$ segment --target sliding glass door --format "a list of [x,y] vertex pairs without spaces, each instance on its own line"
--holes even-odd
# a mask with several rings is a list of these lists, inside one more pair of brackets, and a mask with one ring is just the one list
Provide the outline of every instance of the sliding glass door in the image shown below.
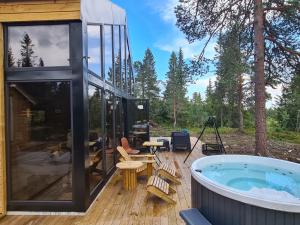
[[9,148],[10,194],[11,200],[29,201],[27,200],[42,201],[72,200],[72,142],[71,113],[71,86],[70,82],[64,81],[55,81],[51,82],[12,82],[8,83],[9,123]]
[[90,192],[92,192],[103,180],[104,173],[103,170],[103,133],[104,135],[103,128],[103,124],[102,120],[103,116],[103,101],[101,89],[98,88],[92,85],[88,85],[89,109],[89,150],[89,170]]

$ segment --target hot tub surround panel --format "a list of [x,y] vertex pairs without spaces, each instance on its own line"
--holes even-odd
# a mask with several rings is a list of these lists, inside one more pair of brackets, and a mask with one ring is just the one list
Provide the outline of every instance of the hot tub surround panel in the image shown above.
[[197,180],[192,177],[191,180],[191,190],[192,208],[198,208],[201,212],[212,224],[221,225],[300,225],[300,213],[293,213],[274,210],[260,207],[240,202],[227,197],[225,197],[212,191],[200,184]]

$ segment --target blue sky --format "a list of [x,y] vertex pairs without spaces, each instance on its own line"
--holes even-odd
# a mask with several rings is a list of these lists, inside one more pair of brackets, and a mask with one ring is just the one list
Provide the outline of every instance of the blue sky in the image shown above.
[[[131,48],[134,61],[143,59],[146,48],[150,48],[154,55],[156,62],[156,69],[159,80],[165,80],[166,73],[168,70],[168,61],[172,51],[178,51],[180,47],[182,47],[186,60],[187,60],[200,53],[202,49],[203,43],[199,41],[191,44],[188,43],[184,35],[176,26],[176,18],[174,12],[174,8],[179,0],[113,0],[113,2],[125,9],[127,14]],[[197,79],[194,84],[190,84],[188,87],[188,96],[191,96],[193,92],[200,92],[204,98],[206,87],[210,78],[213,82],[215,80],[215,76],[212,72],[206,75]],[[213,58],[215,53],[214,48],[216,44],[215,42],[211,42],[208,46],[206,52],[206,57]],[[267,90],[274,96],[280,94],[281,90],[280,88],[275,90]],[[269,102],[266,106],[270,107],[275,100],[274,97],[273,102]]]
[[[178,51],[181,46],[184,52],[185,57],[187,60],[200,52],[202,48],[202,43],[200,42],[189,44],[185,38],[184,35],[175,25],[176,21],[174,10],[177,0],[125,0],[114,0],[112,1],[125,9],[127,13],[129,34],[130,36],[131,47],[134,60],[141,60],[143,59],[146,48],[150,48],[154,55],[156,62],[156,69],[159,80],[165,80],[165,77],[168,70],[168,61],[172,51]],[[193,92],[197,91],[204,95],[208,80],[210,77],[213,81],[215,78],[212,73],[207,75],[196,81],[196,84],[189,85],[188,91],[188,95],[191,96]],[[206,54],[213,57],[214,53],[214,47],[215,43],[211,43]]]

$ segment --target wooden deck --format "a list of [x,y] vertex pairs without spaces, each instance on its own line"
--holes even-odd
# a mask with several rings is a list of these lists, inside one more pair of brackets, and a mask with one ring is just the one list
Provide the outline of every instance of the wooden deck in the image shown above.
[[100,194],[84,216],[52,216],[47,215],[39,216],[7,216],[0,220],[0,225],[35,225],[39,224],[46,225],[57,225],[61,224],[66,225],[117,225],[121,224],[127,225],[132,224],[143,225],[148,225],[152,224],[159,225],[168,225],[185,224],[179,215],[179,211],[190,207],[191,202],[190,195],[190,172],[189,168],[193,160],[202,156],[199,150],[195,150],[191,155],[188,161],[184,165],[183,162],[187,152],[162,152],[158,154],[164,162],[168,162],[176,167],[181,176],[182,185],[171,185],[178,192],[172,196],[176,201],[177,205],[171,205],[153,196],[147,196],[146,188],[147,178],[139,178],[137,190],[133,192],[125,191],[122,187],[122,178],[117,170],[110,181]]

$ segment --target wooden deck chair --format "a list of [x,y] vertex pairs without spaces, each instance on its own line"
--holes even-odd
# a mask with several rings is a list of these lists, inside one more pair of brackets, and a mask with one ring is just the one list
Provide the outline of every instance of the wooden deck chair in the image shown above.
[[[176,184],[181,184],[181,183],[176,175],[176,170],[172,168],[167,164],[163,163],[165,164],[161,164],[157,170],[157,175],[165,178]],[[131,161],[132,160],[139,160],[144,162],[145,163],[149,162],[154,162],[156,161],[152,159],[156,156],[154,154],[140,155],[130,155],[120,146],[118,146],[117,149],[121,155],[122,157],[120,160],[120,161],[125,160]],[[145,160],[145,158],[148,158],[148,160]]]
[[123,148],[124,148],[127,153],[133,155],[138,154],[141,152],[138,150],[132,149],[129,145],[129,143],[126,137],[122,137],[124,138],[121,138],[121,144]]
[[155,162],[156,161],[152,159],[156,156],[150,154],[148,155],[130,155],[126,152],[124,148],[120,146],[118,146],[117,149],[121,156],[120,161],[140,161],[145,164],[141,167],[137,169],[138,176],[139,175],[146,175],[151,176],[148,174],[152,174],[153,166],[153,165]]
[[165,178],[172,182],[176,184],[181,184],[180,180],[179,182],[177,175],[176,177],[176,170],[172,168],[167,164],[161,164],[157,170],[156,169],[157,173],[157,176]]
[[162,199],[167,202],[172,204],[176,204],[176,201],[171,198],[170,195],[172,193],[176,193],[176,191],[165,181],[161,178],[157,176],[151,176],[148,181],[147,186],[147,191],[152,194]]

